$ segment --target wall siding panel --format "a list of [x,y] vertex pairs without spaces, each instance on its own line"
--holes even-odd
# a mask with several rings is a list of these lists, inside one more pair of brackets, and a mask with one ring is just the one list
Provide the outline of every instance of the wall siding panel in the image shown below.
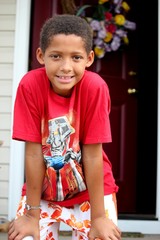
[[9,176],[9,169],[10,153],[11,131],[11,122],[12,100],[12,91],[13,67],[14,45],[15,30],[16,12],[16,0],[0,0],[0,74],[0,132],[0,217],[4,217],[8,218],[8,198]]
[[0,15],[12,15],[16,13],[16,3],[15,5],[16,1],[11,1],[3,0],[5,1],[0,0]]
[[3,181],[8,181],[9,173],[9,169],[8,165],[2,164],[1,163],[0,170],[0,182],[1,180],[3,184]]
[[0,190],[1,188],[0,194],[0,198],[5,199],[3,198],[8,198],[8,191],[9,183],[8,182],[0,181]]
[[0,139],[3,143],[4,144],[0,147],[10,147],[11,135],[11,131],[9,130],[5,130],[7,131],[4,130],[2,131],[0,131]]
[[3,79],[1,80],[7,79],[11,79],[13,74],[13,64],[0,64],[0,74],[1,72],[0,76],[0,80]]
[[13,48],[9,47],[0,47],[0,64],[3,63],[10,63],[8,64],[13,63]]
[[10,148],[9,147],[5,147],[2,145],[4,147],[0,147],[0,167],[1,165],[2,164],[9,164],[10,150]]
[[6,31],[0,31],[0,47],[13,47],[14,42],[14,38],[15,34],[13,31],[7,32],[8,31],[4,32]]
[[7,212],[8,212],[8,199],[6,198],[7,199],[2,199],[1,197],[0,202],[0,212],[2,217],[5,217]]
[[0,113],[0,132],[2,130],[6,130],[10,129],[11,123],[11,114],[9,113],[5,114],[7,113]]
[[9,96],[10,97],[12,93],[12,80],[0,80],[0,95],[1,97],[4,96],[2,97],[6,96],[5,97]]
[[15,27],[15,17],[11,15],[1,15],[0,18],[0,24],[1,22],[0,26],[0,30],[10,31],[14,31]]
[[0,96],[0,113],[11,113],[11,107],[12,101],[11,97],[5,97],[1,96],[3,97]]

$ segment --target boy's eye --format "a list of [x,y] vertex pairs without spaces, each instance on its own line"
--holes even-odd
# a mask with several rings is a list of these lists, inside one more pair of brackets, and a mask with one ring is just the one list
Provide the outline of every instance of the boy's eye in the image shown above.
[[53,59],[59,59],[60,57],[60,55],[56,54],[52,54],[49,56]]
[[78,56],[73,56],[73,59],[77,61],[78,60],[82,59],[82,57],[77,55]]

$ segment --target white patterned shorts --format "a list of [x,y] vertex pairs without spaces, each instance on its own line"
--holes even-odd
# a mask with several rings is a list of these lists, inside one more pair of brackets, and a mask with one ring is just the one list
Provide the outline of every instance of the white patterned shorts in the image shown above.
[[[81,204],[74,205],[73,207],[63,207],[59,206],[47,201],[41,200],[41,204],[40,223],[40,239],[43,240],[58,240],[59,231],[60,223],[62,222],[66,224],[70,227],[72,231],[72,235],[71,239],[74,240],[86,240],[88,239],[88,235],[90,228],[90,204],[88,201],[84,202]],[[117,224],[117,209],[116,198],[115,194],[111,194],[104,197],[106,216],[110,219],[116,224]],[[26,196],[23,196],[21,200],[18,208],[16,217],[18,217],[24,214],[25,210]],[[23,238],[26,240],[32,240],[34,239],[30,236]]]

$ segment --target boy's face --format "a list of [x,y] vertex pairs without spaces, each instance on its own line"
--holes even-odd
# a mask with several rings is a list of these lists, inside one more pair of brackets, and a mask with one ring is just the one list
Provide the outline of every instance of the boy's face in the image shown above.
[[39,63],[45,65],[47,75],[52,85],[54,91],[58,94],[62,96],[66,97],[70,96],[72,89],[82,78],[86,67],[90,67],[94,60],[94,54],[92,50],[88,55],[84,47],[84,43],[81,37],[74,35],[69,35],[59,34],[54,36],[49,46],[44,54],[40,48],[37,49],[37,59]]

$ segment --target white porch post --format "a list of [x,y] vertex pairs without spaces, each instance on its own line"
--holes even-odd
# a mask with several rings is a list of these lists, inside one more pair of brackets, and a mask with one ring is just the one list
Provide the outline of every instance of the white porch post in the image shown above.
[[[13,75],[13,79],[12,102],[12,115],[13,113],[13,108],[17,87],[20,80],[23,75],[27,72],[28,68],[29,37],[30,27],[30,14],[31,0],[16,0],[16,22],[15,31],[14,58]],[[11,140],[11,148],[10,161],[9,184],[9,209],[8,216],[9,220],[14,219],[18,203],[20,199],[21,192],[21,188],[24,181],[24,144],[25,143]],[[11,128],[12,130],[12,125]]]

